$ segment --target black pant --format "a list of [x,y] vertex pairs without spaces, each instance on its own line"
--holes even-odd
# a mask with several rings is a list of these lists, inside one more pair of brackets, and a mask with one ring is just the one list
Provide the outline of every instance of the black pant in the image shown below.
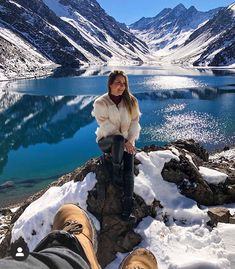
[[104,153],[111,153],[112,157],[112,161],[113,165],[123,164],[123,175],[124,193],[124,197],[132,197],[133,195],[134,183],[134,156],[125,151],[124,152],[125,144],[125,140],[123,136],[119,135],[112,135],[106,137],[99,140],[98,143],[99,146]]
[[16,261],[11,257],[7,257],[0,260],[0,269],[11,269],[15,268],[20,269],[90,269],[89,263],[83,250],[82,247],[77,239],[68,233],[64,231],[53,231],[41,241],[34,251],[30,253],[26,260],[22,261]]

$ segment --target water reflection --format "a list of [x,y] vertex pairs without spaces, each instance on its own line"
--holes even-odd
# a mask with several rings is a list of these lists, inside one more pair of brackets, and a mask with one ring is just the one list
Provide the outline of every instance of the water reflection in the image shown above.
[[94,96],[59,96],[55,97],[23,95],[6,92],[0,97],[0,174],[7,161],[8,154],[10,150],[16,150],[22,147],[43,143],[53,144],[61,141],[66,138],[72,137],[79,129],[93,121],[91,113]]
[[167,68],[164,66],[152,64],[152,65],[125,66],[105,66],[107,65],[99,66],[100,65],[94,66],[94,65],[83,67],[79,69],[68,68],[64,68],[58,67],[50,77],[56,77],[79,76],[88,76],[105,75],[109,74],[113,70],[124,70],[127,74],[136,75],[164,75],[169,76],[180,75],[184,76],[185,75],[194,75],[198,76],[205,75],[214,75],[218,76],[235,75],[235,69],[225,69],[215,68],[217,69],[209,68],[187,68],[179,66],[167,66]]
[[[10,92],[6,89],[0,92],[0,185],[6,181],[14,181],[15,190],[7,193],[0,187],[1,197],[5,197],[2,192],[10,197],[14,193],[15,197],[19,192],[25,195],[27,189],[36,191],[43,187],[58,175],[72,170],[94,156],[98,156],[100,152],[95,141],[96,123],[91,115],[92,105],[97,95],[66,95],[66,91],[62,96],[26,95]],[[195,83],[186,77],[186,81],[191,81],[193,87],[183,87],[175,89],[165,89],[151,90],[150,83],[147,88],[142,87],[138,88],[135,94],[139,101],[142,114],[141,121],[142,131],[136,147],[139,147],[153,143],[161,145],[180,138],[194,138],[208,148],[214,148],[228,144],[235,143],[235,127],[234,116],[235,88],[233,84],[216,87],[195,87]],[[94,77],[95,86],[103,85],[104,77],[101,82],[98,77]],[[138,84],[142,79],[138,77],[130,77]],[[85,81],[84,86],[88,87]],[[75,84],[73,78],[71,82]],[[13,184],[9,182],[8,186]]]

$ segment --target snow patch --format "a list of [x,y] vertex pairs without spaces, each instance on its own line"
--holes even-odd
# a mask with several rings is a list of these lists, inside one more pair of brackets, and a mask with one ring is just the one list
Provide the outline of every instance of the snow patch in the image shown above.
[[220,183],[224,183],[228,176],[227,174],[217,171],[213,169],[205,168],[207,167],[200,166],[199,169],[199,171],[203,178],[205,180],[209,183],[212,184],[216,184],[216,185]]
[[[20,217],[15,223],[12,232],[12,237],[11,242],[13,242],[22,236],[28,245],[31,252],[39,242],[50,232],[54,217],[57,211],[63,204],[70,203],[74,203],[79,204],[79,206],[86,210],[87,208],[86,202],[88,193],[88,191],[92,189],[96,183],[95,173],[88,173],[82,182],[77,182],[71,181],[67,183],[60,187],[52,187],[43,194],[40,198],[29,205]],[[100,229],[99,223],[94,216],[90,215],[95,223],[96,229]]]

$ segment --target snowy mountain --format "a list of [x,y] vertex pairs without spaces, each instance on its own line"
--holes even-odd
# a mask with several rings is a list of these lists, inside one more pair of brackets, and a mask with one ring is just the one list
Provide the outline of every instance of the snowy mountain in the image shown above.
[[214,9],[207,12],[199,12],[193,5],[187,10],[183,4],[179,4],[173,9],[169,8],[163,9],[159,14],[152,18],[143,18],[129,26],[134,34],[135,34],[141,39],[145,41],[153,51],[157,51],[160,52],[156,55],[164,55],[175,49],[184,43],[193,31],[208,20],[212,18],[216,14],[220,8]]
[[53,69],[59,66],[75,68],[85,65],[99,65],[105,63],[112,65],[129,64],[156,61],[184,64],[188,63],[196,65],[228,65],[234,63],[234,4],[224,9],[219,8],[205,12],[197,11],[195,7],[186,8],[181,4],[172,9],[166,8],[153,18],[143,18],[129,27],[124,24],[118,22],[112,17],[107,14],[95,0],[34,0],[30,1],[24,0],[1,0],[0,5],[0,80],[5,80],[9,78],[19,78],[40,76],[51,73]]
[[[201,54],[193,63],[195,65],[200,65],[219,66],[230,65],[235,63],[235,2],[232,5],[219,11],[213,18],[200,28],[195,31],[189,38],[185,43],[182,49],[184,51],[191,47],[197,48],[192,55]],[[198,46],[198,42],[200,39],[200,46]]]
[[[146,44],[137,38],[122,24],[116,22],[114,18],[108,16],[105,12],[95,0],[36,0],[28,1],[24,0],[10,1],[5,0],[0,2],[0,9],[1,51],[1,63],[4,67],[1,73],[7,76],[11,73],[8,69],[13,69],[14,72],[20,69],[20,72],[24,72],[24,66],[29,69],[34,67],[34,63],[39,66],[55,63],[63,66],[76,67],[89,62],[97,63],[121,61],[127,62],[142,61],[148,52],[148,48]],[[7,55],[11,53],[11,61],[19,63],[17,69],[13,63],[9,63]],[[23,51],[23,46],[28,53],[27,57]],[[28,57],[32,59],[32,64],[27,62]],[[14,49],[10,50],[11,45]],[[5,78],[2,74],[1,78]]]
[[50,70],[53,66],[53,62],[45,57],[38,51],[27,41],[22,39],[18,34],[13,32],[7,27],[0,22],[0,80],[4,80],[8,78],[8,77],[15,78],[38,76],[46,72],[50,72]]
[[153,18],[143,18],[130,26],[134,34],[135,34],[149,45],[152,54],[157,58],[163,62],[167,62],[181,64],[189,63],[198,66],[223,66],[235,64],[235,3],[226,8],[219,8],[204,12],[197,11],[192,5],[188,10],[181,4],[172,9],[163,9],[158,15]]

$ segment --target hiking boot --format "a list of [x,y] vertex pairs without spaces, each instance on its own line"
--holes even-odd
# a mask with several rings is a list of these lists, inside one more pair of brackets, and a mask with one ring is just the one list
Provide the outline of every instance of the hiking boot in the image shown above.
[[76,205],[72,204],[65,204],[58,210],[54,218],[53,226],[52,230],[63,230],[75,236],[81,245],[91,266],[92,269],[99,269],[101,268],[97,260],[96,254],[97,248],[97,244],[96,231],[94,226],[91,220],[87,214],[86,211]]
[[125,257],[121,264],[120,263],[119,269],[158,269],[157,261],[153,253],[148,250],[143,248],[140,248],[135,250]]

